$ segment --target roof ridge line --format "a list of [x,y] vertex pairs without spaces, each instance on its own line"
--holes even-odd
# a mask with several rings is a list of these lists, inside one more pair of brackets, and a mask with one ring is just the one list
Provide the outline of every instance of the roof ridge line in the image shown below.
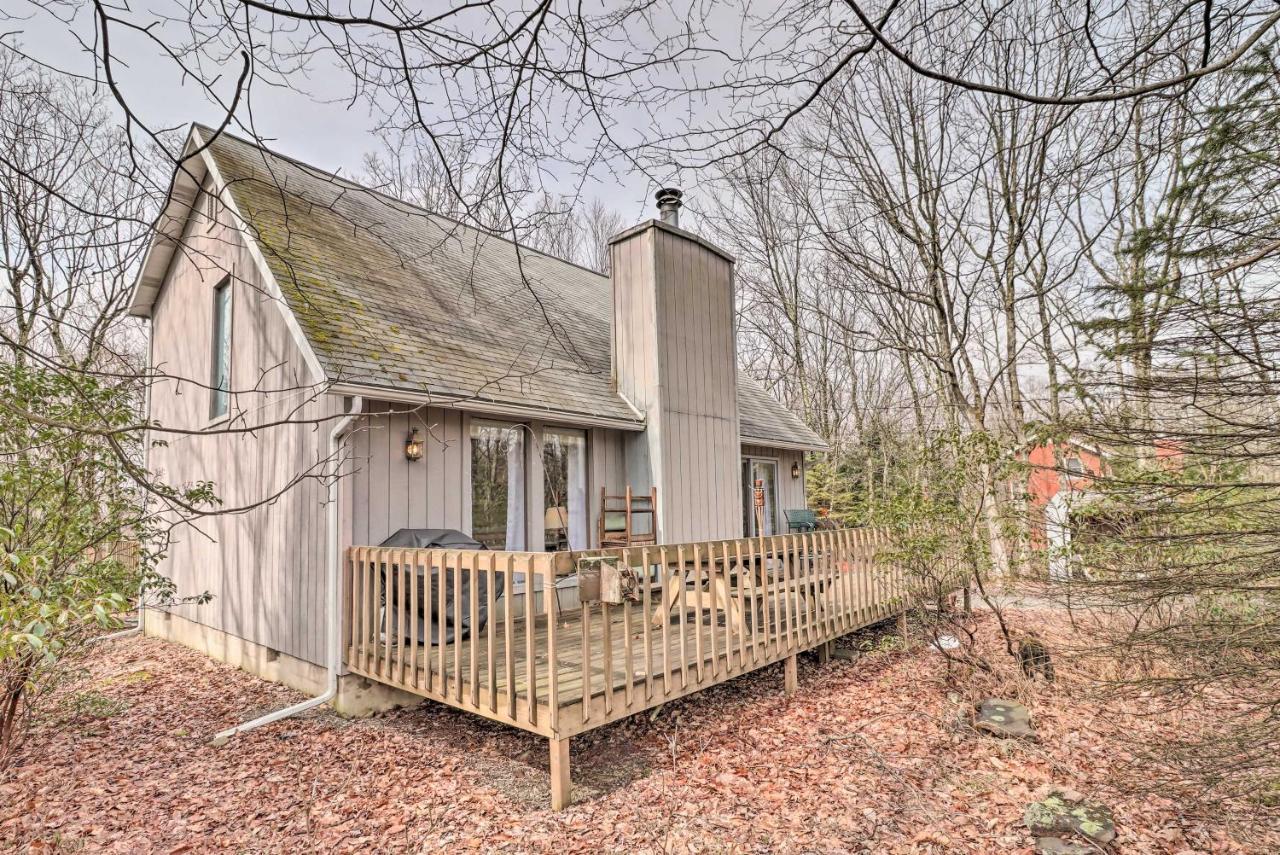
[[529,246],[506,236],[431,210],[387,192],[366,185],[327,169],[322,168],[226,130],[221,131],[199,122],[192,122],[192,127],[214,135],[205,139],[206,145],[218,137],[227,137],[319,175],[344,183],[351,189],[362,191],[458,226],[508,243],[520,250],[572,266],[611,282],[611,277],[579,263]]

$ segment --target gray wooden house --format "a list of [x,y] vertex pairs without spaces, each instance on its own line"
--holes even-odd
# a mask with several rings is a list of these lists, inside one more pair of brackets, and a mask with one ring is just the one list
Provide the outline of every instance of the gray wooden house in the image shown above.
[[[376,545],[401,528],[448,528],[472,534],[492,548],[524,552],[597,546],[601,494],[657,493],[656,540],[673,543],[786,532],[783,510],[805,507],[804,454],[824,444],[803,422],[738,370],[735,357],[733,259],[717,247],[669,222],[650,219],[612,238],[612,278],[456,223],[236,138],[196,127],[133,297],[132,313],[150,318],[150,363],[161,376],[150,391],[150,417],[164,426],[205,432],[170,436],[150,451],[149,466],[172,484],[212,481],[225,508],[255,507],[179,529],[161,569],[185,592],[210,591],[212,602],[152,616],[153,630],[197,644],[258,672],[309,690],[322,684],[326,545]],[[328,531],[330,431],[345,413],[355,414],[338,437],[337,533]],[[765,484],[764,532],[748,508],[755,479]],[[422,443],[419,460],[405,453],[410,440]]]
[[[805,508],[805,454],[825,449],[819,437],[736,367],[733,258],[678,224],[678,192],[661,192],[662,215],[611,239],[611,278],[438,216],[239,139],[195,126],[136,286],[131,311],[150,320],[150,417],[158,425],[147,466],[173,485],[213,482],[224,513],[177,525],[161,570],[186,594],[209,591],[212,601],[144,611],[143,629],[313,694],[310,700],[229,729],[220,740],[326,702],[353,713],[429,698],[548,738],[553,806],[570,801],[569,741],[574,735],[780,661],[788,690],[796,688],[796,656],[899,610],[907,593],[902,572],[874,561],[886,535],[868,530],[788,531],[784,511]],[[649,497],[646,522],[627,512],[620,542],[614,502],[629,495]],[[406,530],[450,530],[444,540],[383,542]]]

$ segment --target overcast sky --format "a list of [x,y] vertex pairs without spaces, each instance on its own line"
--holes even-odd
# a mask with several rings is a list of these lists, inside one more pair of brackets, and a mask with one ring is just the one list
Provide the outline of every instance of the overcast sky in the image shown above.
[[[258,137],[280,152],[328,170],[359,178],[363,155],[379,147],[374,131],[378,118],[366,103],[347,100],[351,84],[344,72],[322,57],[302,75],[291,79],[288,87],[272,85],[256,76],[239,120],[252,123]],[[225,114],[199,86],[181,78],[173,61],[161,53],[155,43],[117,26],[112,28],[112,54],[127,59],[128,67],[116,69],[118,84],[132,110],[152,129],[182,127],[194,121],[217,125]],[[88,76],[96,74],[92,47],[96,35],[90,7],[76,3],[50,11],[51,6],[31,0],[5,0],[0,15],[0,40],[59,71]],[[651,215],[651,182],[637,175],[614,176],[603,172],[586,185],[585,197],[599,197],[630,221]],[[180,14],[180,5],[170,0],[129,4],[132,21],[156,20],[163,29],[165,15]],[[241,67],[235,62],[222,70],[218,88],[224,97],[230,96]],[[567,180],[564,187],[547,189],[570,193],[574,189]],[[205,66],[205,74],[212,78],[214,70]]]

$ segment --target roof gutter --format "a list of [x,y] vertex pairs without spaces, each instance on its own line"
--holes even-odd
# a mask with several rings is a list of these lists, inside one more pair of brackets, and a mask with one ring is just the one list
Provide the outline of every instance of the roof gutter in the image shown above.
[[453,409],[486,415],[547,420],[572,425],[579,425],[637,432],[645,430],[644,419],[634,420],[556,410],[548,408],[483,400],[464,396],[449,396],[424,392],[417,392],[358,384],[337,383],[329,387],[329,392],[333,394],[362,397],[393,402]]
[[826,453],[830,451],[830,446],[824,443],[797,442],[750,436],[743,434],[740,439],[743,444],[754,445],[771,448],[804,452]]
[[327,680],[324,692],[310,699],[241,724],[216,734],[211,741],[216,746],[224,745],[234,736],[298,714],[331,701],[337,694],[339,672],[342,666],[340,613],[341,593],[341,565],[339,521],[339,471],[341,463],[338,454],[342,437],[363,410],[363,399],[357,396],[352,399],[350,408],[329,433],[328,445],[329,459],[334,461],[334,472],[328,488],[326,523],[327,547],[327,574],[325,607]]

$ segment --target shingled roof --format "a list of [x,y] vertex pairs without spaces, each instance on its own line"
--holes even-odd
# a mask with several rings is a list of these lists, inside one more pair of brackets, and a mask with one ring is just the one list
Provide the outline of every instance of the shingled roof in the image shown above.
[[[207,151],[330,382],[483,403],[498,411],[505,406],[565,418],[580,417],[642,428],[644,419],[610,387],[611,282],[606,276],[437,215],[224,133],[216,137]],[[740,427],[744,441],[808,448],[824,448],[820,438],[750,378],[739,376]],[[206,140],[214,134],[198,126],[195,133]]]

